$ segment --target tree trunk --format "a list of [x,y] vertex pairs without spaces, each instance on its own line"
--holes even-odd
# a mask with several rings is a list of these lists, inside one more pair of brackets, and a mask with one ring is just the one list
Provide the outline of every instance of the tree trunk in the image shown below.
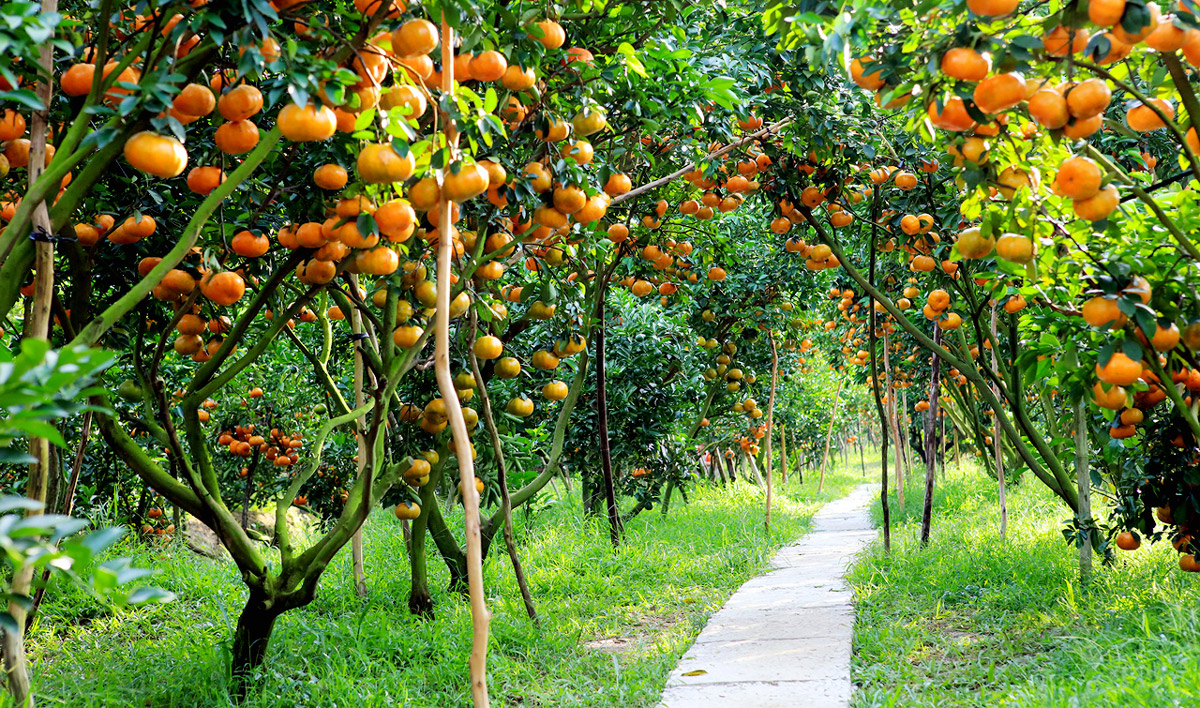
[[1086,584],[1090,582],[1092,571],[1091,519],[1090,496],[1091,481],[1089,467],[1088,433],[1087,410],[1085,400],[1081,399],[1075,406],[1075,464],[1078,488],[1078,502],[1077,523],[1085,537],[1079,547],[1079,567],[1081,584]]
[[233,681],[233,693],[239,703],[246,697],[248,682],[253,676],[255,671],[264,661],[275,622],[279,614],[263,591],[256,588],[251,588],[249,597],[236,625],[232,650],[231,670]]
[[856,441],[860,459],[860,467],[862,476],[865,477],[866,475],[862,436],[858,435]]
[[[996,424],[993,438],[996,474],[997,472],[1000,513],[999,535],[1002,540],[1006,537],[1007,522],[1006,479],[1004,468],[1003,433],[999,425]],[[991,334],[993,341],[991,354],[993,370],[999,375],[999,364],[996,349],[998,347],[997,308],[994,304],[991,311]],[[999,388],[993,384],[993,388],[999,400]]]
[[[363,406],[365,402],[364,384],[365,380],[363,355],[360,348],[361,340],[357,338],[363,331],[361,314],[357,308],[351,308],[349,315],[352,331],[355,338],[353,346],[354,350],[354,404],[356,408]],[[351,539],[353,576],[356,594],[361,597],[367,595],[362,531],[361,527],[356,530]],[[362,476],[367,457],[365,419],[356,422],[357,433],[357,475]],[[358,282],[356,274],[350,274],[350,284],[358,293]]]
[[[935,451],[936,447],[935,425],[938,411],[940,368],[940,359],[935,351],[932,358],[929,403],[925,432],[925,446],[924,455],[926,467],[924,499],[920,540],[922,546],[928,545],[931,527],[931,515],[936,467]],[[933,331],[933,340],[936,345],[941,343],[941,328],[935,325]]]
[[[880,498],[883,521],[883,537],[885,552],[890,551],[890,515],[888,495],[888,417],[881,399],[877,351],[878,327],[876,305],[873,299],[869,308],[869,346],[872,393],[881,425],[881,485]],[[871,213],[872,231],[869,260],[869,282],[874,288],[876,271],[879,204],[879,188],[874,186]],[[885,331],[883,339],[883,347],[886,371],[887,351],[887,339]]]
[[[67,485],[61,499],[59,513],[68,516],[72,515],[83,461],[90,437],[93,415],[93,411],[87,411],[82,420],[80,436]],[[43,570],[40,583],[36,590],[27,620],[26,633],[36,614],[44,596],[52,569],[48,567]],[[176,521],[176,529],[180,528]]]
[[665,488],[662,499],[660,509],[660,514],[665,517],[667,515],[672,494],[675,486],[673,480],[669,480]]
[[754,475],[757,484],[761,487],[765,487],[765,482],[763,479],[753,456],[752,456],[747,453],[743,453],[745,463]]
[[605,340],[606,336],[605,307],[606,294],[603,290],[605,283],[601,283],[601,291],[598,295],[597,311],[598,327],[596,335],[597,410],[602,469],[602,479],[610,529],[610,540],[614,547],[619,546],[621,531],[620,516],[615,494],[608,425]]
[[913,476],[912,469],[912,456],[913,454],[909,432],[914,430],[910,413],[911,410],[907,404],[907,387],[900,392],[900,402],[901,407],[898,412],[898,421],[904,433],[900,441],[901,447],[904,451],[902,458],[904,464],[905,478],[910,480]]

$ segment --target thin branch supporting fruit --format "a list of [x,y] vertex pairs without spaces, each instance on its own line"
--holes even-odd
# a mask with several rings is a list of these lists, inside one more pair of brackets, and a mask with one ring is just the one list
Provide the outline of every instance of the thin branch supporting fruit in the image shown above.
[[[535,606],[524,573],[517,550],[513,531],[512,508],[511,499],[507,484],[507,472],[502,443],[495,421],[487,389],[477,356],[473,349],[469,349],[468,354],[473,376],[480,396],[480,405],[484,423],[489,435],[497,465],[497,482],[501,496],[501,511],[503,515],[503,536],[526,612],[535,625],[540,625]],[[478,317],[476,311],[470,310],[472,342],[477,330]]]
[[891,432],[895,463],[897,502],[903,510],[905,506],[905,478],[904,474],[902,433],[897,409],[896,394],[890,361],[889,342],[886,330],[883,336],[883,366],[885,382],[887,414],[887,424]]
[[[479,506],[479,495],[476,489],[472,447],[450,369],[449,331],[451,283],[452,234],[453,224],[450,199],[442,200],[438,216],[440,237],[437,250],[437,293],[435,351],[435,371],[439,389],[445,401],[460,473],[465,519],[467,566],[473,633],[470,667],[471,692],[474,708],[486,708],[489,704],[486,676],[487,643],[489,616],[483,585]],[[454,32],[443,13],[441,25],[442,47],[442,89],[446,108],[452,110],[455,97],[454,76]],[[442,114],[442,125],[449,150],[456,150],[458,137],[454,119],[448,111]]]
[[642,194],[674,181],[688,172],[692,171],[700,164],[723,156],[763,136],[782,129],[793,122],[791,118],[787,118],[747,135],[720,149],[709,153],[699,159],[689,163],[684,167],[666,176],[636,188],[611,200],[611,206],[615,206],[635,198]]

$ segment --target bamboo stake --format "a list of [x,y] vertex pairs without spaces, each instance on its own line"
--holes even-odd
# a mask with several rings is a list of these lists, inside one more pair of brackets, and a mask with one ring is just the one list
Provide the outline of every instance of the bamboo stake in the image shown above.
[[781,483],[786,484],[787,480],[788,472],[787,439],[785,426],[781,425],[780,430],[781,458],[780,457],[781,477]]
[[[486,676],[486,668],[489,614],[484,593],[478,493],[476,489],[471,446],[462,411],[450,372],[449,321],[451,280],[452,222],[450,201],[442,200],[438,213],[439,231],[436,278],[437,282],[435,369],[439,389],[446,406],[460,473],[465,519],[468,581],[473,631],[472,649],[469,662],[472,697],[474,708],[487,708],[489,704]],[[442,91],[449,107],[454,104],[454,32],[442,13]],[[455,122],[451,115],[443,111],[441,118],[448,148],[453,152],[457,149],[458,136]]]
[[840,394],[845,384],[845,378],[843,378],[835,395],[833,406],[833,412],[831,416],[826,438],[823,457],[820,472],[818,488],[818,492],[822,491],[829,451],[833,428],[837,418]]
[[773,414],[775,403],[778,372],[778,357],[776,345],[772,331],[769,335],[772,354],[772,362],[771,383],[768,403],[766,439],[765,448],[765,476],[766,486],[764,528],[769,534],[770,528],[771,507],[772,499],[772,472],[773,464],[772,449],[773,427]]
[[901,439],[900,425],[896,402],[896,394],[891,373],[888,335],[885,330],[883,337],[884,366],[887,396],[888,400],[887,411],[892,434],[892,441],[895,452],[897,501],[902,511],[905,507],[904,496],[903,451],[903,445]]

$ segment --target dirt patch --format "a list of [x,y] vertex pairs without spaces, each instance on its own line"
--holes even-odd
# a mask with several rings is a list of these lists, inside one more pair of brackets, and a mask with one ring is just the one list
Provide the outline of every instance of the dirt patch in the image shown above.
[[686,621],[684,615],[675,616],[651,614],[634,621],[630,625],[631,633],[627,635],[597,638],[583,642],[582,646],[589,650],[607,653],[625,653],[638,650],[655,643],[662,637],[670,633],[680,624]]
[[[221,544],[216,533],[208,526],[191,515],[185,515],[183,522],[183,539],[188,548],[194,552],[215,559],[227,559],[228,554]],[[246,528],[249,535],[257,540],[270,544],[274,543],[275,515],[273,511],[255,510],[251,509],[247,514]],[[287,522],[290,534],[294,539],[311,533],[316,527],[318,519],[314,516],[292,506],[287,513]],[[231,512],[236,520],[241,520],[241,511],[233,508]]]

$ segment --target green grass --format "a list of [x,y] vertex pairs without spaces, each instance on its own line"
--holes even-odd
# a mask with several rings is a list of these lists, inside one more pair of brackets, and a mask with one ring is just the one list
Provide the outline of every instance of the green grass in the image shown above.
[[893,553],[885,557],[879,543],[858,562],[850,578],[858,600],[853,677],[859,688],[853,704],[858,708],[881,706],[1079,706],[1200,706],[1200,589],[1196,577],[1177,570],[1177,556],[1168,545],[1120,553],[1113,567],[1098,566],[1090,585],[1080,587],[1077,550],[1064,542],[1059,529],[1070,512],[1031,476],[1010,491],[1008,537],[1002,542],[998,535],[999,506],[995,482],[978,469],[965,466],[940,481],[935,500],[932,543],[922,551],[916,542],[922,493],[915,484],[907,489],[907,511],[893,527]]
[[[614,554],[602,524],[584,519],[575,496],[549,494],[526,523],[523,512],[516,513],[519,547],[542,622],[540,631],[527,620],[502,544],[484,566],[492,618],[489,663],[490,692],[495,706],[655,706],[668,674],[706,620],[739,585],[762,570],[774,550],[802,535],[820,504],[843,496],[860,481],[858,467],[831,473],[820,496],[813,482],[777,497],[770,536],[762,530],[762,493],[755,486],[695,489],[686,505],[676,496],[669,517],[647,511],[630,524],[624,545]],[[425,622],[407,614],[408,562],[398,522],[383,511],[372,516],[364,529],[369,596],[362,600],[354,595],[348,548],[329,567],[313,605],[284,615],[277,624],[266,665],[246,706],[460,707],[468,704],[466,666],[470,643],[470,619],[467,605],[444,591],[448,578],[441,560],[431,556],[437,618]],[[130,544],[118,552],[135,555],[136,563],[161,570],[156,583],[179,594],[176,603],[112,615],[101,613],[74,592],[51,594],[29,643],[36,692],[42,705],[180,707],[228,706],[228,638],[246,593],[231,564],[206,560],[181,549],[153,550]],[[595,641],[621,638],[621,651],[605,650]]]

